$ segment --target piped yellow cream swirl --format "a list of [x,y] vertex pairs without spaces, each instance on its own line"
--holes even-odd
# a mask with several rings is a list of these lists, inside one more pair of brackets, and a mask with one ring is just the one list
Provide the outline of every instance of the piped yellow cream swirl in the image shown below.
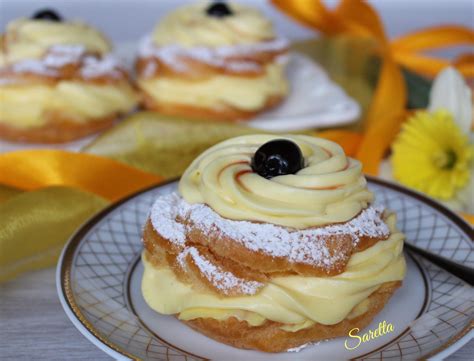
[[[368,191],[360,162],[345,156],[343,149],[336,143],[326,140],[309,136],[297,135],[276,136],[272,135],[248,135],[227,140],[212,147],[199,156],[187,169],[180,181],[179,192],[188,203],[205,203],[224,218],[265,222],[295,228],[303,228],[347,221],[354,217],[373,200],[373,194]],[[279,176],[267,180],[251,170],[251,160],[254,153],[262,144],[275,139],[287,139],[296,143],[300,148],[304,157],[305,167],[295,174]]]
[[256,9],[236,4],[227,4],[232,11],[232,15],[223,17],[216,17],[210,16],[205,12],[210,2],[203,2],[203,3],[184,6],[167,15],[156,27],[152,35],[154,43],[158,46],[173,45],[177,44],[184,47],[204,46],[213,47],[256,43],[274,38],[273,28],[271,22],[267,19]]
[[110,45],[103,35],[98,31],[91,27],[81,22],[69,21],[56,22],[50,21],[26,19],[21,18],[8,24],[4,38],[4,43],[0,58],[0,66],[8,65],[26,59],[40,59],[52,46],[59,45],[79,45],[83,46],[86,52],[94,53],[103,55],[111,51]]

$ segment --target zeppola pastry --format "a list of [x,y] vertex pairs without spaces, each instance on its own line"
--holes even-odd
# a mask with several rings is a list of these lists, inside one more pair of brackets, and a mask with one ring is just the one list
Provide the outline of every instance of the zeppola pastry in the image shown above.
[[51,143],[70,141],[101,130],[111,125],[118,116],[135,108],[138,99],[126,73],[111,53],[111,46],[101,33],[85,24],[73,21],[63,21],[54,11],[40,11],[30,19],[23,18],[10,22],[0,40],[0,138],[16,141]]
[[340,146],[330,141],[308,136],[247,135],[225,141],[205,151],[188,168],[179,182],[178,192],[160,196],[153,206],[143,232],[144,251],[142,258],[145,268],[142,283],[142,293],[148,305],[159,313],[174,316],[192,328],[216,340],[236,347],[271,352],[280,352],[322,339],[346,336],[352,328],[364,328],[379,313],[402,282],[406,269],[403,253],[403,234],[397,231],[394,213],[373,204],[373,195],[368,189],[359,161],[346,157]]
[[185,6],[176,10],[164,18],[155,28],[152,34],[144,39],[140,47],[136,63],[138,83],[143,95],[143,103],[146,108],[171,115],[222,120],[236,120],[245,119],[279,104],[288,93],[288,86],[285,74],[285,65],[287,61],[288,43],[285,39],[276,36],[271,23],[257,10],[244,6],[219,2],[209,4],[203,3]]

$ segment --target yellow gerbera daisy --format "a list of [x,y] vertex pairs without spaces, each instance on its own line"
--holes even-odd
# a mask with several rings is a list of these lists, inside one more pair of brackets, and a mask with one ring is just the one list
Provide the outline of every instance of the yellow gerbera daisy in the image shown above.
[[454,121],[450,113],[441,110],[433,113],[422,111],[415,113],[404,125],[392,147],[393,152],[392,161],[394,177],[402,183],[436,198],[449,199],[461,188],[467,184],[471,171],[470,159],[473,153],[473,149],[467,136],[463,134]]

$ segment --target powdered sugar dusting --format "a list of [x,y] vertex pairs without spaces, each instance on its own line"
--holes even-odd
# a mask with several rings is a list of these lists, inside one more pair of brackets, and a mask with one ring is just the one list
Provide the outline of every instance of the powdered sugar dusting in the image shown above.
[[194,262],[206,279],[225,294],[229,294],[233,290],[237,289],[241,293],[252,295],[256,293],[264,284],[257,281],[251,281],[242,279],[227,271],[221,269],[202,256],[195,247],[187,247],[178,255],[177,259],[180,265],[185,269],[186,267],[185,259],[189,254],[191,256]]
[[0,76],[0,85],[9,85],[18,83],[15,79],[9,78],[4,78]]
[[323,342],[327,342],[329,340],[327,339],[323,340],[321,340],[316,342],[312,342],[306,343],[302,345],[292,348],[286,350],[286,352],[296,353],[301,351],[311,346],[316,346]]
[[304,349],[310,345],[309,343],[305,343],[307,344],[300,345],[300,346],[288,349],[286,351],[291,353],[295,353],[299,352]]
[[214,67],[228,69],[235,72],[257,72],[261,70],[262,66],[254,61],[231,59],[237,57],[244,57],[252,54],[264,52],[274,52],[285,51],[288,47],[288,41],[282,38],[278,38],[270,41],[260,43],[231,46],[224,46],[216,48],[204,47],[195,47],[187,48],[177,45],[155,46],[151,37],[147,36],[142,41],[139,48],[138,55],[143,58],[150,57],[156,58],[171,68],[178,72],[185,72],[189,70],[184,59],[189,59],[210,65]]
[[11,68],[13,72],[18,73],[32,73],[45,76],[50,76],[54,77],[59,75],[58,69],[51,68],[47,66],[42,62],[38,60],[34,59],[27,59],[14,64]]
[[42,59],[27,59],[14,63],[11,68],[15,73],[32,73],[47,76],[59,76],[59,69],[67,65],[79,62],[85,51],[85,47],[80,45],[57,45],[51,47]]
[[176,193],[166,196],[158,198],[151,209],[150,219],[153,226],[161,236],[179,247],[184,247],[186,240],[186,226],[176,221],[178,217],[183,218],[183,215],[187,214],[189,207],[186,207],[186,204],[179,204],[179,199]]
[[85,78],[95,78],[103,76],[108,76],[117,77],[121,75],[119,71],[120,65],[116,58],[110,54],[100,58],[86,53],[86,48],[81,45],[56,45],[49,48],[47,53],[40,59],[28,59],[22,60],[11,65],[10,69],[15,73],[30,73],[50,77],[56,77],[61,75],[60,69],[68,65],[79,64],[81,76]]
[[84,58],[83,65],[81,69],[81,75],[86,78],[94,78],[108,75],[109,76],[116,77],[120,76],[119,68],[119,64],[116,58],[110,55],[108,55],[100,59],[95,57],[88,57]]
[[60,68],[66,65],[75,63],[79,61],[84,54],[86,50],[84,46],[80,45],[57,45],[51,47],[48,52],[46,56],[42,60],[43,64],[48,67]]
[[[155,230],[165,238],[183,248],[186,241],[186,236],[194,226],[206,234],[230,238],[253,251],[258,251],[274,257],[283,257],[294,263],[301,263],[319,266],[330,266],[340,259],[341,255],[337,253],[331,255],[324,240],[331,236],[346,235],[351,237],[354,247],[359,243],[361,237],[387,237],[390,233],[388,226],[382,220],[383,209],[371,206],[362,211],[358,216],[346,223],[302,230],[289,229],[271,224],[263,224],[244,221],[236,221],[223,218],[205,204],[189,204],[176,193],[172,193],[158,199],[152,209],[150,217]],[[187,220],[186,224],[180,223],[176,219]]]
[[145,78],[149,78],[153,76],[158,68],[157,64],[154,62],[148,62],[145,67],[143,71],[143,75]]

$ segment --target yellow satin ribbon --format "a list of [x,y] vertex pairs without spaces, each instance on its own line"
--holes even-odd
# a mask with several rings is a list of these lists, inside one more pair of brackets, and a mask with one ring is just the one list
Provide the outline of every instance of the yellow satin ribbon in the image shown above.
[[65,242],[78,227],[93,214],[107,205],[109,201],[115,201],[142,189],[158,183],[164,179],[160,176],[142,171],[111,159],[88,154],[67,152],[58,150],[27,150],[0,154],[0,282],[10,279],[23,272],[54,265]]
[[61,250],[67,240],[78,227],[93,214],[108,204],[106,200],[91,193],[85,192],[76,188],[64,187],[47,187],[39,190],[20,193],[15,195],[0,203],[0,282],[10,279],[22,272],[54,265]]
[[24,190],[33,190],[49,186],[59,185],[73,187],[95,194],[111,201],[115,201],[139,190],[158,183],[164,179],[160,176],[148,173],[111,159],[88,154],[68,152],[57,150],[26,150],[0,154],[0,184],[10,186]]
[[[271,0],[274,5],[293,18],[329,36],[348,35],[373,38],[378,44],[378,52],[383,61],[377,87],[365,121],[365,132],[356,155],[363,163],[365,172],[374,175],[378,174],[380,162],[384,156],[405,118],[405,106],[407,99],[407,92],[405,82],[401,72],[400,65],[419,73],[432,76],[436,74],[449,63],[445,60],[419,54],[418,52],[435,48],[474,43],[474,32],[470,29],[460,26],[442,26],[425,29],[400,37],[390,42],[385,33],[383,25],[376,11],[366,2],[358,0],[343,0],[333,9],[328,8],[319,0]],[[464,56],[462,60],[454,64],[465,76],[472,76],[474,69],[474,58],[470,56]]]

